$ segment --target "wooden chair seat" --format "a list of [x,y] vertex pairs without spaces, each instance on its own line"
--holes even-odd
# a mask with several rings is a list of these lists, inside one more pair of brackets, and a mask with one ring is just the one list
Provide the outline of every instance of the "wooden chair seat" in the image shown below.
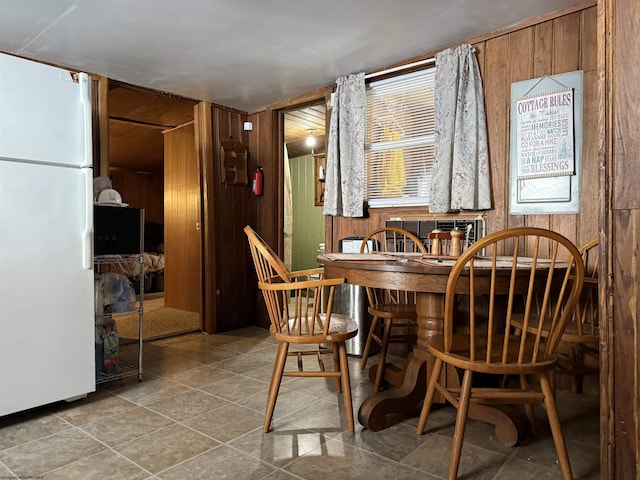
[[[324,279],[323,269],[312,269],[294,272],[289,271],[284,263],[251,227],[246,226],[244,230],[247,236],[258,279],[258,286],[262,293],[269,316],[271,336],[279,342],[269,389],[263,431],[269,432],[281,383],[283,377],[332,377],[336,379],[337,392],[343,393],[348,432],[353,435],[355,430],[348,362],[345,341],[356,336],[358,331],[357,323],[345,315],[332,314],[335,286],[344,283],[345,279]],[[328,354],[333,356],[333,370],[326,370],[323,357]],[[317,360],[317,369],[306,368],[305,358]],[[287,363],[288,357],[296,357],[295,369],[291,369]],[[290,351],[291,345],[296,346],[300,350]]]
[[[391,288],[385,289],[367,287],[367,293],[369,304],[368,311],[372,317],[372,322],[369,329],[361,362],[361,369],[365,368],[374,343],[380,347],[379,357],[374,380],[374,385],[376,392],[380,389],[383,380],[387,355],[389,344],[406,344],[409,348],[415,344],[417,336],[415,293]],[[399,252],[426,253],[426,249],[418,237],[408,231],[392,227],[374,229],[366,236],[361,245],[361,253],[366,253],[372,244],[377,251],[398,253]]]
[[[555,353],[563,332],[573,315],[584,282],[584,267],[579,251],[568,239],[553,231],[535,228],[515,228],[493,233],[475,242],[458,258],[449,275],[445,294],[443,334],[428,337],[428,350],[434,361],[428,376],[428,385],[417,429],[418,435],[424,432],[436,391],[457,409],[457,413],[448,476],[450,480],[457,478],[466,422],[470,404],[487,402],[492,404],[523,405],[533,430],[534,421],[533,404],[542,403],[548,418],[563,478],[567,480],[572,478],[570,463],[555,402],[551,381],[557,361]],[[515,306],[522,301],[528,324],[519,335],[514,335]],[[441,375],[445,364],[463,372],[461,385],[451,379],[451,375]],[[536,316],[532,307],[536,301],[540,301],[541,310],[552,314],[541,316],[535,329],[529,319]],[[494,375],[495,382],[483,382],[482,386],[473,384],[474,374]],[[477,255],[484,251],[483,255],[490,260],[491,268],[475,268]],[[515,375],[519,380],[519,388],[508,388],[502,378]],[[516,281],[523,273],[520,265],[528,265],[527,282]],[[488,303],[477,299],[482,295],[488,296]],[[530,384],[535,379],[540,388]],[[506,258],[511,259],[505,268]]]

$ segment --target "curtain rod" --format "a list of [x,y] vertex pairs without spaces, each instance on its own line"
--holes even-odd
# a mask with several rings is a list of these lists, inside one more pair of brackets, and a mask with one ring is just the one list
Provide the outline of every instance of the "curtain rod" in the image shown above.
[[423,60],[414,62],[412,63],[390,68],[388,69],[373,73],[365,74],[365,79],[373,78],[375,77],[384,75],[398,71],[418,66],[435,62],[435,57],[431,57]]

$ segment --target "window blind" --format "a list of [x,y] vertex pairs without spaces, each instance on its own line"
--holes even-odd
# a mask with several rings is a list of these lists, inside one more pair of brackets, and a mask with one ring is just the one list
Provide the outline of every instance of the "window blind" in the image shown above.
[[434,88],[435,66],[429,69],[371,83],[367,86],[367,112],[365,142],[365,171],[367,186],[366,198],[370,207],[383,206],[418,205],[428,205],[434,152]]

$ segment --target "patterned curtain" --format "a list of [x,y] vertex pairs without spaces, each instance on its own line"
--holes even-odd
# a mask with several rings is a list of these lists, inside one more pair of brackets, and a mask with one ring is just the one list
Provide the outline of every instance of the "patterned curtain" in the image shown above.
[[436,213],[443,213],[455,210],[479,210],[491,208],[490,177],[486,126],[482,82],[474,50],[471,45],[462,45],[456,48],[444,50],[436,55],[435,94],[435,152],[429,210]]
[[331,109],[327,152],[327,163],[324,205],[323,214],[328,215],[350,217],[362,217],[365,191],[364,172],[364,146],[366,111],[366,102],[364,72],[346,77],[339,77],[336,82],[336,89],[332,96],[329,108]]

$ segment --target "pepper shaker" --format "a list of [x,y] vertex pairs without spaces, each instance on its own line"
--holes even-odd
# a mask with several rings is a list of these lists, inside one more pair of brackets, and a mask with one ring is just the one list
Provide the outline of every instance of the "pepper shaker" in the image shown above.
[[450,232],[451,239],[449,255],[453,257],[457,257],[461,254],[462,250],[462,239],[464,235],[463,232],[457,229],[455,229]]

